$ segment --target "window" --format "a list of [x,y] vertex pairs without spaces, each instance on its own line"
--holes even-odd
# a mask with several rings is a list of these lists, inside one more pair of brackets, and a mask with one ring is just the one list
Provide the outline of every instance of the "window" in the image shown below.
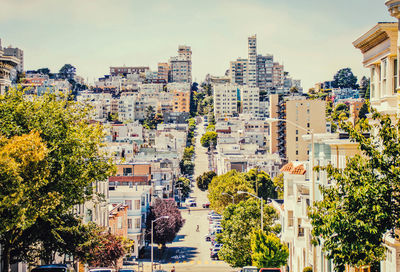
[[294,211],[288,210],[288,225],[289,227],[293,227],[294,223],[293,212]]
[[296,141],[298,141],[298,137],[296,137]]
[[297,151],[299,150],[296,150],[296,154],[297,156],[299,152]]
[[140,208],[140,200],[135,200],[135,210],[139,210]]
[[123,168],[123,174],[124,176],[128,176],[132,175],[133,169],[131,168]]
[[307,128],[310,128],[310,123],[307,123]]
[[296,130],[296,134],[297,136],[299,132],[297,131],[299,130]]
[[136,218],[135,221],[135,227],[136,229],[141,227],[141,219],[140,218]]
[[122,229],[122,217],[121,216],[117,218],[117,227],[118,229]]
[[128,210],[132,210],[132,200],[125,200],[125,205],[129,206],[128,207]]
[[396,93],[397,88],[398,74],[398,66],[397,59],[394,59],[393,70],[394,68],[393,84],[394,88],[393,92]]
[[128,229],[132,229],[132,219],[128,219],[127,221],[128,225]]

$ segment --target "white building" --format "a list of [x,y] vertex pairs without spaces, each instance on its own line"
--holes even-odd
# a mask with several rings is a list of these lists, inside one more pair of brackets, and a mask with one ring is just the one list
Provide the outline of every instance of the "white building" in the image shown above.
[[214,108],[214,112],[215,118],[231,116],[234,116],[238,114],[237,105],[237,99],[238,89],[236,85],[230,84],[219,84],[213,86]]
[[116,204],[123,203],[128,206],[128,238],[134,240],[134,247],[133,256],[138,257],[139,250],[145,245],[144,235],[145,233],[145,226],[147,215],[148,210],[150,205],[151,197],[151,186],[147,185],[118,186],[114,185],[109,187],[110,204]]
[[260,89],[257,87],[245,86],[241,86],[240,89],[240,95],[241,101],[242,113],[246,114],[250,114],[254,116],[258,116],[259,114],[259,95]]
[[256,34],[252,36],[248,37],[248,69],[247,84],[251,87],[256,87],[257,85],[257,45]]

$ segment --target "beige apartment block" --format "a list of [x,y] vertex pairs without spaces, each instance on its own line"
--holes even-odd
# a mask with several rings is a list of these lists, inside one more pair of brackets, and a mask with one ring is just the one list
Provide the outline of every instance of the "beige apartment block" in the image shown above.
[[[325,101],[317,100],[311,100],[303,98],[300,100],[290,100],[286,101],[286,119],[290,122],[286,122],[286,145],[287,157],[289,161],[302,161],[308,159],[309,148],[309,144],[304,141],[302,136],[308,133],[303,129],[298,128],[300,127],[305,128],[315,133],[324,133],[326,130],[325,108],[326,109]],[[295,123],[298,127],[289,123]]]

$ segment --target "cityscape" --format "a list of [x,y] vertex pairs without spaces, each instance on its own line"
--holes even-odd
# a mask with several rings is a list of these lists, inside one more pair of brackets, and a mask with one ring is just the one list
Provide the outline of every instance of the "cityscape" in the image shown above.
[[[153,5],[154,13],[149,12],[145,3],[136,3],[141,16],[150,17],[152,22],[127,16],[131,4],[124,0],[112,5],[99,0],[84,17],[88,25],[101,22],[98,31],[108,32],[107,41],[121,46],[118,50],[98,43],[95,31],[82,38],[70,22],[75,37],[57,49],[46,47],[47,16],[60,18],[54,24],[58,36],[69,23],[61,21],[66,16],[80,23],[88,3],[79,3],[79,10],[70,12],[76,1],[63,6],[41,0],[35,4],[6,0],[0,6],[0,21],[7,27],[16,21],[10,11],[20,4],[23,26],[43,33],[34,38],[36,46],[32,47],[32,33],[15,42],[9,30],[0,33],[0,272],[175,272],[179,271],[256,272],[400,272],[400,67],[400,0],[391,0],[362,4],[378,19],[384,9],[381,19],[348,25],[343,23],[364,16],[364,7],[352,18],[340,19],[335,10],[348,14],[345,0],[330,4],[311,1],[309,7],[298,8],[299,3],[286,4],[231,1],[231,10],[225,8],[226,1],[217,1],[204,12],[204,3],[197,12],[191,2],[180,10],[178,0]],[[302,26],[311,19],[305,18],[293,33],[292,52],[286,56],[284,46],[269,36],[250,20],[229,35],[228,22],[237,28],[236,8],[254,12],[254,19],[263,5],[270,9],[266,21],[282,17],[278,23],[284,30],[287,22],[292,29],[295,18],[287,19],[292,12],[306,13],[328,7],[337,21],[345,29],[353,29],[351,40],[341,45],[351,48],[355,63],[336,44],[344,42],[333,26],[331,34],[337,36],[337,41],[322,40],[315,48],[315,56],[309,56],[296,31],[308,39]],[[141,31],[158,33],[153,21],[169,33],[160,34],[160,40],[140,40]],[[121,40],[114,39],[127,20],[141,23]],[[191,34],[183,35],[189,26],[208,44],[202,48],[191,43]],[[213,20],[219,23],[204,36],[197,24],[208,25]],[[105,58],[80,65],[72,60],[82,63],[102,51]],[[60,64],[68,50],[81,51],[65,63]],[[128,46],[137,54],[136,60],[123,50]],[[184,38],[171,49],[171,42],[176,35]],[[35,25],[28,26],[29,17],[36,11]],[[167,18],[154,15],[172,10],[180,14],[169,13]],[[193,12],[185,24],[187,8]],[[103,9],[110,14],[109,19],[102,18]],[[340,66],[331,65],[335,58],[341,61]],[[172,28],[176,19],[183,28]],[[85,42],[90,44],[90,49],[78,47]],[[305,55],[310,63],[305,63],[300,55]],[[131,48],[130,39],[138,46]],[[350,10],[358,3],[349,3]],[[222,17],[215,19],[215,11]],[[32,52],[39,45],[40,51]]]

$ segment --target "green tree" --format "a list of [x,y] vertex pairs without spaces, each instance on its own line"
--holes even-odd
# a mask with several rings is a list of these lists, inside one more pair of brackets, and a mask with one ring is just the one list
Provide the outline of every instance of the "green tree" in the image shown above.
[[213,125],[209,124],[206,128],[206,131],[215,131],[215,125]]
[[179,188],[183,197],[186,198],[188,197],[191,191],[191,184],[190,180],[184,177],[179,177],[175,184],[175,188]]
[[262,170],[258,170],[257,168],[252,168],[249,172],[245,173],[245,177],[251,184],[258,197],[262,197],[265,201],[269,198],[275,198],[276,194],[275,187],[270,177],[266,172]]
[[362,98],[369,99],[369,94],[367,94],[367,90],[369,89],[370,83],[370,79],[365,76],[364,75],[360,81],[360,89],[359,87],[360,93],[360,97]]
[[204,133],[200,140],[202,146],[205,147],[210,147],[211,143],[215,149],[217,144],[217,140],[218,134],[216,132],[212,131],[206,131],[208,132]]
[[208,189],[208,187],[214,177],[218,175],[213,171],[207,171],[209,172],[205,172],[201,175],[196,178],[196,182],[199,189],[203,191],[209,190]]
[[14,136],[9,139],[2,137],[0,139],[0,214],[1,221],[0,228],[0,243],[2,246],[2,256],[5,264],[4,271],[9,271],[9,265],[12,258],[11,253],[16,242],[23,234],[23,232],[36,223],[39,217],[44,216],[54,209],[53,204],[57,205],[60,201],[61,197],[59,193],[55,192],[49,192],[42,194],[49,182],[48,162],[45,160],[49,152],[44,142],[40,137],[38,132],[33,132],[20,136]]
[[[43,203],[50,202],[54,206],[43,215],[34,208],[28,210],[33,213],[38,212],[36,219],[32,224],[41,225],[70,213],[75,205],[82,204],[93,197],[94,192],[91,184],[96,181],[105,180],[114,170],[114,166],[106,155],[101,151],[101,147],[104,134],[102,126],[89,123],[89,110],[81,105],[79,107],[74,101],[68,101],[61,96],[49,94],[39,97],[24,98],[23,91],[11,90],[0,98],[0,134],[9,139],[36,131],[49,151],[45,158],[46,170],[48,174],[46,184],[38,189],[40,193],[36,197],[41,198]],[[28,236],[22,229],[21,237],[30,237],[31,241],[24,241],[25,244],[33,245],[41,242],[39,232]],[[9,245],[11,253],[22,241],[18,239]],[[41,169],[33,167],[26,175],[30,174],[32,179],[37,179],[34,174]],[[8,229],[12,224],[12,220],[19,220],[18,225],[22,222],[16,217],[9,222],[11,225],[7,226],[6,221],[2,219],[2,225]],[[9,256],[14,260],[25,256]],[[59,201],[51,198],[59,196]],[[22,182],[20,186],[29,186]],[[43,227],[43,232],[48,231]]]
[[[399,192],[400,180],[400,159],[399,152],[400,148],[399,123],[393,124],[390,117],[373,113],[373,126],[366,120],[359,125],[358,131],[349,123],[341,123],[342,129],[349,133],[351,140],[357,142],[363,154],[348,159],[346,167],[341,170],[330,165],[319,169],[327,172],[328,178],[335,181],[335,185],[321,189],[323,197],[322,201],[316,203],[315,207],[310,214],[313,230],[313,234],[316,240],[323,239],[323,249],[334,262],[336,271],[344,271],[346,265],[355,266],[375,264],[385,258],[385,248],[382,238],[386,232],[399,227],[400,196]],[[367,137],[364,133],[370,131],[374,132],[374,138]]]
[[242,173],[239,173],[235,170],[231,170],[225,174],[214,177],[209,185],[208,190],[208,198],[210,202],[211,208],[218,212],[218,213],[222,213],[227,206],[232,203],[232,198],[226,195],[221,194],[223,193],[227,193],[234,196],[235,203],[248,198],[248,195],[244,194],[237,194],[237,191],[246,191],[252,193],[254,193],[253,187],[251,185],[249,181],[247,181]]
[[66,64],[60,69],[59,73],[59,77],[63,79],[74,79],[76,72],[76,68],[70,64]]
[[252,265],[256,266],[259,268],[278,268],[282,266],[286,265],[289,254],[288,248],[285,244],[281,243],[280,239],[274,234],[272,233],[267,234],[267,233],[261,230],[255,230],[252,235],[251,240],[251,250],[252,252],[251,257],[252,261]]
[[183,158],[181,158],[185,161],[191,161],[194,154],[194,146],[189,146],[191,147],[187,147],[184,149]]
[[273,183],[276,189],[277,194],[277,198],[279,199],[283,199],[284,193],[284,175],[282,172],[281,174],[277,176],[273,179]]
[[358,89],[357,81],[357,77],[353,74],[351,69],[349,68],[342,68],[344,69],[340,69],[334,76],[333,84],[332,84],[334,88],[347,88]]
[[[220,258],[234,267],[241,267],[252,264],[252,257],[251,242],[252,230],[260,229],[260,201],[250,197],[248,200],[239,202],[238,204],[231,204],[226,207],[223,214],[223,219],[221,223],[223,230],[223,232],[217,235],[218,242],[223,243],[223,246],[219,252],[219,258]],[[268,233],[271,232],[276,232],[280,230],[280,226],[275,226],[274,222],[277,218],[277,214],[274,208],[268,205],[264,205],[264,231]]]
[[360,109],[358,117],[360,119],[364,119],[368,116],[365,116],[370,112],[369,108],[369,104],[368,103],[364,103]]

